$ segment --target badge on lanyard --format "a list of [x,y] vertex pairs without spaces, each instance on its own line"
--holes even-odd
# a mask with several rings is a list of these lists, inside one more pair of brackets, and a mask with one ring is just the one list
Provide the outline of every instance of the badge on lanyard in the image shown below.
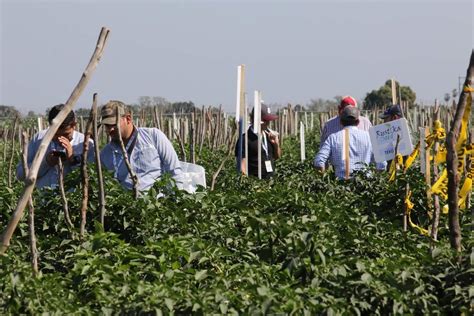
[[273,172],[272,165],[272,164],[270,160],[266,160],[265,163],[266,172],[271,173],[269,172]]

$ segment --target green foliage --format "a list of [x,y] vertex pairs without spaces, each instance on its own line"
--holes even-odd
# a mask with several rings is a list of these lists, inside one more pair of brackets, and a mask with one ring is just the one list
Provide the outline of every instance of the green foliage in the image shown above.
[[[214,191],[203,189],[192,195],[176,190],[167,176],[158,181],[148,193],[136,201],[106,173],[107,209],[105,227],[98,224],[97,184],[91,180],[87,235],[82,241],[66,229],[59,195],[56,190],[35,193],[36,226],[40,256],[40,276],[33,278],[29,264],[28,243],[28,229],[25,220],[20,223],[7,255],[0,258],[0,314],[67,314],[71,313],[90,314],[275,314],[456,314],[472,312],[472,262],[466,250],[459,262],[449,247],[445,216],[440,220],[440,240],[431,253],[429,240],[413,231],[403,234],[401,227],[404,183],[410,181],[415,205],[413,220],[426,228],[428,221],[423,177],[414,171],[397,178],[396,183],[388,183],[386,173],[360,173],[350,182],[339,182],[331,172],[322,175],[311,167],[311,159],[299,163],[297,140],[288,137],[284,144],[284,156],[277,164],[277,176],[268,181],[236,176],[235,161],[230,159],[223,170]],[[79,227],[81,194],[78,170],[66,178],[71,217],[75,227]],[[12,190],[0,185],[0,225],[5,226],[22,188],[18,183]],[[199,159],[210,175],[215,170],[225,151],[203,149]],[[473,241],[469,228],[469,217],[467,212],[461,216],[464,246],[471,250]],[[316,137],[308,137],[308,157],[312,157],[318,145]],[[91,179],[95,179],[95,170],[90,167]],[[155,198],[161,192],[165,196]]]
[[[364,109],[373,109],[378,106],[383,108],[387,107],[392,104],[392,95],[391,80],[387,80],[384,85],[377,90],[373,90],[367,94],[364,100]],[[396,80],[397,95],[397,99],[401,98],[402,101],[407,101],[409,105],[413,105],[416,99],[416,93],[408,86],[400,86],[399,82]]]

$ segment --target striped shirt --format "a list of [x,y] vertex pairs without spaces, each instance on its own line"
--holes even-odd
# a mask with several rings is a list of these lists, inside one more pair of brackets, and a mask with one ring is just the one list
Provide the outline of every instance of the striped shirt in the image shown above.
[[[334,167],[336,176],[341,179],[345,178],[344,142],[344,133],[345,129],[349,129],[349,174],[356,170],[362,169],[371,162],[375,162],[369,135],[369,133],[361,130],[354,126],[349,126],[344,129],[336,133],[331,134],[321,146],[320,150],[316,156],[313,163],[315,167],[324,168],[326,163],[329,161]],[[386,162],[381,163],[377,163],[377,169],[382,170],[386,168]]]
[[[332,134],[340,131],[344,128],[340,121],[340,116],[336,116],[328,120],[324,126],[321,136],[320,143],[320,147],[328,137]],[[369,129],[372,125],[369,119],[363,116],[359,116],[359,123],[357,126],[360,130],[367,131],[368,133]]]
[[[129,158],[132,169],[138,178],[138,191],[148,191],[161,176],[165,172],[170,173],[179,185],[180,184],[182,175],[181,165],[177,155],[171,143],[164,133],[155,128],[137,128],[132,136],[137,138],[134,145],[132,139],[129,140],[132,146],[129,149]],[[133,182],[130,177],[125,161],[124,161],[121,147],[117,142],[111,141],[102,150],[100,154],[101,161],[105,168],[114,172],[114,177],[119,181],[121,185],[127,189],[133,189]]]

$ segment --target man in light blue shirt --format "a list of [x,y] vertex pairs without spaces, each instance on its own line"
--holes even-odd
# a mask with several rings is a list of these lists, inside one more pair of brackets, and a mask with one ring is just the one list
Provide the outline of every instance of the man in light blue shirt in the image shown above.
[[[60,158],[62,160],[64,168],[64,175],[69,173],[81,164],[83,150],[84,134],[75,131],[76,123],[75,113],[71,110],[58,129],[53,139],[49,144],[45,155],[38,171],[36,185],[38,188],[49,187],[54,187],[58,185],[58,164]],[[27,161],[28,166],[30,167],[42,141],[48,129],[44,129],[33,136],[28,146]],[[48,120],[50,125],[60,111],[64,108],[64,104],[60,104],[53,107],[48,114]],[[26,177],[21,160],[17,167],[17,178],[23,181]],[[89,140],[88,160],[91,161],[94,159],[94,145],[92,140]]]
[[[124,187],[129,190],[133,188],[133,183],[125,162],[119,140],[121,136],[128,155],[132,170],[136,175],[138,179],[138,191],[148,191],[157,179],[164,173],[170,173],[179,184],[182,173],[180,163],[177,155],[171,143],[166,136],[166,135],[156,128],[138,128],[134,126],[131,111],[123,102],[114,100],[108,102],[101,110],[101,123],[112,140],[101,150],[101,161],[105,168],[114,172],[114,176],[120,183]],[[117,108],[120,118],[119,122],[121,135],[116,128],[116,118]]]
[[[324,171],[326,162],[330,162],[334,166],[336,176],[340,179],[349,179],[353,171],[361,169],[370,163],[374,161],[373,153],[369,135],[367,131],[360,130],[357,126],[359,123],[359,110],[354,107],[345,107],[340,115],[341,123],[345,127],[341,131],[331,134],[321,145],[320,149],[315,158],[313,164],[318,169]],[[385,162],[377,164],[377,169],[384,170],[386,166]]]

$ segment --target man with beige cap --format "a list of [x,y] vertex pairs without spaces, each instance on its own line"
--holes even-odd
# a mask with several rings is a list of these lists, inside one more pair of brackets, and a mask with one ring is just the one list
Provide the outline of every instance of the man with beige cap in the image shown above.
[[[112,100],[103,106],[101,110],[101,124],[105,129],[106,133],[111,137],[111,141],[101,150],[101,161],[105,168],[114,172],[114,177],[120,182],[122,186],[128,189],[133,189],[133,184],[124,160],[119,140],[121,136],[128,155],[132,169],[138,178],[138,191],[146,191],[152,187],[155,182],[163,173],[170,173],[174,179],[178,182],[182,173],[180,163],[177,155],[171,143],[164,133],[156,128],[138,128],[134,126],[131,111],[122,101]],[[116,127],[116,118],[117,108],[120,118],[120,134]]]

